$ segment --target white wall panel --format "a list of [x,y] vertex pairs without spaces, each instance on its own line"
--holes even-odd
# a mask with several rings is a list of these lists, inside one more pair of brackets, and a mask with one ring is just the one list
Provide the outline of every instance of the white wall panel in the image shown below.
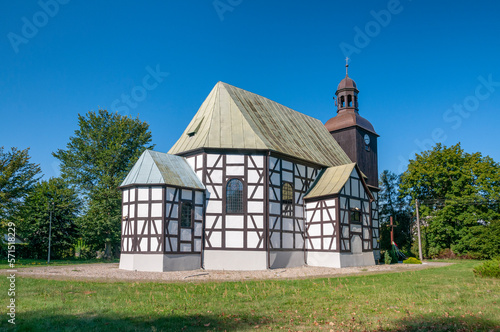
[[[282,174],[282,181],[284,182],[288,182],[292,183],[293,181],[293,174],[294,173],[290,172],[283,171]],[[302,186],[301,184],[300,182],[300,186]]]
[[302,235],[299,233],[295,233],[295,240],[296,248],[303,248],[304,244],[304,240]]
[[192,230],[190,229],[185,228],[181,228],[181,238],[180,236],[181,241],[190,241],[192,236]]
[[177,238],[170,238],[170,241],[172,245],[172,251],[174,251],[174,252],[178,250],[177,248],[178,244],[178,242]]
[[260,178],[259,172],[257,170],[253,170],[252,169],[248,170],[248,183],[258,183]]
[[194,242],[194,251],[199,252],[201,251],[201,239],[195,239]]
[[203,193],[201,192],[196,191],[195,194],[195,204],[203,204]]
[[147,238],[142,238],[142,239],[140,243],[140,250],[143,251],[147,251],[148,249],[147,244],[148,246],[148,243]]
[[244,227],[244,216],[240,215],[227,215],[226,218],[226,228],[234,228],[243,229]]
[[282,234],[283,238],[283,248],[288,249],[292,249],[293,247],[293,242],[294,234],[292,233],[284,233]]
[[166,199],[169,201],[174,201],[174,199],[177,200],[179,199],[174,195],[176,189],[172,188],[167,188],[166,191]]
[[210,178],[213,184],[214,183],[222,183],[223,171],[221,170],[213,170],[211,174],[210,173]]
[[149,208],[149,204],[138,204],[138,217],[148,217]]
[[153,236],[150,240],[150,246],[151,246],[150,250],[152,251],[156,251],[158,244],[158,238],[154,237]]
[[138,200],[141,201],[145,201],[149,200],[149,188],[147,187],[139,187],[138,190]]
[[294,223],[293,219],[289,218],[283,218],[282,225],[282,229],[284,230],[293,231],[293,223]]
[[264,206],[263,202],[260,202],[250,201],[246,204],[248,204],[248,213],[263,213]]
[[311,224],[309,227],[308,231],[308,235],[311,236],[320,236],[321,234],[321,224]]
[[244,176],[245,172],[245,170],[244,166],[227,166],[226,169],[226,176]]
[[244,164],[244,155],[227,155],[226,158],[226,163],[229,164]]
[[[263,168],[264,166],[264,156],[251,156],[258,169],[259,168]],[[252,167],[253,167],[253,162],[252,164],[249,160],[249,166]]]
[[172,218],[177,218],[178,216],[178,204],[172,203],[167,203],[166,206],[166,216]]
[[208,154],[207,157],[207,167],[209,168],[218,167],[222,167],[222,157],[218,164],[216,166],[217,159],[218,159],[220,155],[216,154]]
[[271,236],[270,240],[273,248],[279,248],[280,246],[280,241],[281,243],[280,237],[280,233],[278,232],[273,232],[271,235]]
[[192,198],[192,192],[191,190],[187,190],[183,189],[182,192],[182,199],[185,200],[191,200]]
[[183,252],[191,252],[191,244],[189,243],[181,243],[180,248],[181,246],[180,251]]
[[177,235],[178,233],[178,222],[176,221],[170,221],[168,225],[168,234],[171,235]]
[[123,189],[122,195],[122,199],[124,203],[127,203],[129,200],[129,191],[130,190],[126,189],[124,191]]
[[151,198],[151,200],[162,200],[163,187],[152,187]]
[[[269,167],[270,169],[274,169],[276,164],[278,161],[278,159],[274,157],[270,157],[269,160]],[[279,166],[275,168],[277,169],[275,170],[280,171],[279,167]]]
[[197,237],[202,235],[202,223],[196,222],[194,225],[194,236],[196,236]]
[[293,169],[293,164],[291,162],[284,160],[282,160],[282,169],[288,170],[292,171]]
[[227,231],[226,234],[226,247],[231,248],[243,248],[243,240],[244,232],[236,231]]
[[195,207],[194,212],[194,216],[195,220],[202,220],[203,218],[203,207]]
[[195,157],[189,157],[187,158],[186,159],[186,160],[188,164],[194,172],[195,168]]
[[329,223],[325,223],[327,224],[323,224],[323,235],[326,236],[332,236],[334,233],[334,228],[333,224]]
[[279,203],[270,202],[269,205],[269,210],[270,214],[274,214],[278,215],[281,214],[281,204]]
[[[207,215],[206,218],[206,228],[208,229],[213,228],[216,222],[217,218],[216,216]],[[220,225],[217,227],[220,228]],[[220,218],[219,219],[220,221]]]
[[129,218],[135,218],[135,205],[133,204],[129,206]]
[[[258,228],[262,228],[264,227],[263,216],[261,215],[252,216],[252,217],[257,227]],[[248,228],[254,228],[253,224],[249,216],[248,218]]]
[[213,232],[210,237],[209,240],[212,246],[217,248],[221,247],[222,243],[221,232]]
[[162,217],[162,203],[152,203],[151,206],[151,217]]
[[259,241],[259,234],[256,232],[249,231],[247,234],[247,247],[250,248],[256,248]]
[[222,212],[222,201],[220,201],[208,200],[207,205],[207,209],[205,210],[209,213],[216,213],[221,214]]

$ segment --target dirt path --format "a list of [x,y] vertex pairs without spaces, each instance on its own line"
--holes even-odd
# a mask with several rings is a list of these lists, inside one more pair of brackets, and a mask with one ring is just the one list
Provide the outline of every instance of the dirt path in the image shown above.
[[[25,277],[47,279],[72,280],[81,280],[115,282],[122,281],[163,282],[198,282],[221,281],[259,280],[268,279],[290,279],[320,277],[334,277],[361,274],[368,274],[390,272],[402,272],[449,265],[451,263],[430,262],[419,265],[410,265],[404,264],[367,266],[363,267],[331,268],[305,266],[301,267],[260,271],[228,271],[202,270],[167,272],[144,272],[120,270],[117,263],[109,263],[73,265],[46,267],[30,267],[17,269],[16,275]],[[0,274],[7,274],[7,270],[0,270]]]

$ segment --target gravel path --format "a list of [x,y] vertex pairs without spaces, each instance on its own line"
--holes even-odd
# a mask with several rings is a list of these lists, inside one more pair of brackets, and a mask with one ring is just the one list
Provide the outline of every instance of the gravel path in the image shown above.
[[[115,282],[122,281],[165,282],[198,282],[221,281],[259,280],[268,279],[289,279],[319,277],[332,277],[361,274],[368,274],[386,272],[402,272],[449,265],[450,263],[429,262],[419,265],[398,264],[394,265],[380,265],[360,267],[336,268],[312,267],[308,266],[260,271],[238,271],[200,270],[169,272],[143,272],[120,270],[117,263],[105,263],[59,266],[18,268],[16,275],[26,277],[48,279],[71,280],[81,280]],[[7,274],[7,270],[0,270],[0,274]]]

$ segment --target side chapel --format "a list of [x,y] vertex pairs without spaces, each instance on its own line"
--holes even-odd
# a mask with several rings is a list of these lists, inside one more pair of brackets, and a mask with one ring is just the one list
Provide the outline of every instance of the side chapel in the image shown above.
[[374,265],[380,254],[379,243],[377,144],[378,135],[369,121],[359,115],[357,85],[346,73],[338,86],[336,93],[337,114],[323,125],[321,121],[253,93],[222,82],[216,84],[179,139],[168,153],[145,150],[122,183],[123,203],[120,269],[142,271],[172,271],[197,269],[258,270],[306,265],[332,267]]

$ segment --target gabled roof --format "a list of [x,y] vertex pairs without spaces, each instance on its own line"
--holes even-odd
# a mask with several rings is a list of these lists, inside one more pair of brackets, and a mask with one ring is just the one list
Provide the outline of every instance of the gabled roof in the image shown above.
[[125,186],[135,184],[165,184],[180,187],[205,190],[204,186],[187,162],[185,158],[149,150],[145,150],[120,186]]
[[336,166],[351,163],[349,158],[324,126],[319,120],[293,110],[280,104],[258,95],[219,81],[204,102],[180,138],[168,153],[173,154],[179,154],[201,148],[264,150],[270,150],[325,166]]
[[333,195],[338,194],[342,189],[353,172],[353,171],[357,172],[357,176],[361,180],[367,194],[372,200],[373,197],[365,182],[362,177],[362,173],[359,169],[356,163],[341,165],[342,166],[329,167],[320,174],[312,185],[310,190],[305,195],[304,199],[308,199]]

